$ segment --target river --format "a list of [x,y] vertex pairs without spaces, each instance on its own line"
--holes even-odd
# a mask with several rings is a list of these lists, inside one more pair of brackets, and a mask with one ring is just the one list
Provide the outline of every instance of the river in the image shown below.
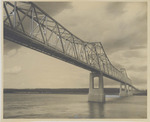
[[144,119],[147,118],[147,96],[136,96],[122,97],[122,98],[116,95],[106,95],[106,102],[104,103],[89,102],[87,101],[88,95],[86,94],[23,94],[5,93],[4,96],[4,118],[13,118],[18,119],[16,118],[35,119],[33,118],[40,119],[51,119],[49,118],[56,119],[90,119],[94,118],[99,119],[110,118],[115,119],[119,118],[120,119],[126,119],[130,118],[136,119],[140,118]]

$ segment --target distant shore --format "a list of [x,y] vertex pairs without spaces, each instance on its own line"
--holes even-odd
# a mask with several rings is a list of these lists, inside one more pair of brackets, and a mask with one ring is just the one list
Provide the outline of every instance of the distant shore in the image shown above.
[[[68,88],[52,89],[44,88],[46,89],[35,88],[37,89],[5,89],[3,90],[4,94],[9,93],[24,94],[88,94],[89,90],[88,88]],[[118,95],[119,93],[119,88],[104,88],[104,90],[105,94],[110,95]],[[147,93],[143,92],[145,93],[137,94],[135,95],[147,95]]]
[[[88,88],[66,88],[62,89],[64,88],[58,89],[42,89],[36,88],[38,89],[4,89],[4,93],[14,93],[29,94],[88,94],[89,90]],[[119,89],[117,88],[105,88],[104,90],[106,94],[119,94]]]

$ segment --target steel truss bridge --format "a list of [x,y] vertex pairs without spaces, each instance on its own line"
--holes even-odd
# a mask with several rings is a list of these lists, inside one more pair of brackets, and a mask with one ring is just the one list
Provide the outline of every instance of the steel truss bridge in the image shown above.
[[106,77],[128,85],[133,88],[137,90],[132,84],[132,82],[127,75],[126,71],[124,68],[118,69],[112,65],[106,54],[102,44],[100,43],[102,42],[87,42],[82,40],[73,34],[45,12],[40,8],[38,6],[31,2],[3,2],[3,8],[4,14],[3,12],[4,34],[4,39],[14,42],[27,47],[38,51],[48,55],[59,59],[72,64],[93,72],[101,73]]

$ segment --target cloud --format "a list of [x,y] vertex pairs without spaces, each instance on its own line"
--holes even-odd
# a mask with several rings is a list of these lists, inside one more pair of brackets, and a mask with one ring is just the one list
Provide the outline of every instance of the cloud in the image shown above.
[[4,39],[4,55],[12,56],[16,54],[18,50],[21,46],[15,43]]
[[135,71],[138,72],[146,72],[147,70],[147,66],[137,66],[131,65],[133,66],[129,66],[128,69],[129,70]]
[[61,12],[65,9],[69,9],[72,8],[71,2],[57,2],[51,1],[53,2],[34,2],[35,4],[41,8],[43,9],[41,10],[43,10],[51,16],[53,16]]
[[14,56],[17,52],[17,50],[15,49],[10,50],[7,54],[9,56]]
[[145,48],[146,50],[147,46],[141,45],[133,45],[133,46],[128,49],[134,50],[137,49],[144,49]]
[[141,58],[147,58],[147,52],[146,48],[141,48],[143,49],[129,50],[125,51],[123,54],[124,57],[128,58],[132,58],[136,57]]
[[124,13],[125,12],[124,8],[126,4],[127,3],[119,2],[113,2],[108,4],[106,9],[109,14],[110,12],[110,16],[113,15],[114,17],[118,17]]
[[142,88],[142,89],[147,85],[147,81],[146,77],[147,79],[147,75],[146,71],[139,72],[135,72],[129,71],[131,80],[132,80],[133,85],[140,89]]
[[13,74],[19,74],[17,73],[21,72],[22,68],[19,66],[15,66],[10,68],[5,68],[4,73]]

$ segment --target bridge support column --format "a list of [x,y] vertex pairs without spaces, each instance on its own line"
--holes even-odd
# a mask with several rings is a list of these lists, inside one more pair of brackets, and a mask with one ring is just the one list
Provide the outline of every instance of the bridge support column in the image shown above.
[[[99,73],[101,74],[97,73],[92,73],[94,72],[90,73],[90,77],[89,88],[88,101],[93,102],[105,102],[104,88],[103,81],[103,74]],[[95,86],[95,82],[97,82],[93,79],[96,77],[98,78],[98,83],[96,88]]]
[[132,87],[130,86],[129,85],[129,89],[128,92],[129,90],[128,95],[133,95]]
[[133,96],[134,91],[133,87],[131,87],[131,93]]
[[[127,89],[126,84],[120,83],[120,93],[119,94],[121,97],[126,96],[127,96]],[[122,86],[124,86],[124,90],[123,87]]]
[[128,88],[131,86],[127,85],[127,95],[131,94],[130,93],[130,89]]

